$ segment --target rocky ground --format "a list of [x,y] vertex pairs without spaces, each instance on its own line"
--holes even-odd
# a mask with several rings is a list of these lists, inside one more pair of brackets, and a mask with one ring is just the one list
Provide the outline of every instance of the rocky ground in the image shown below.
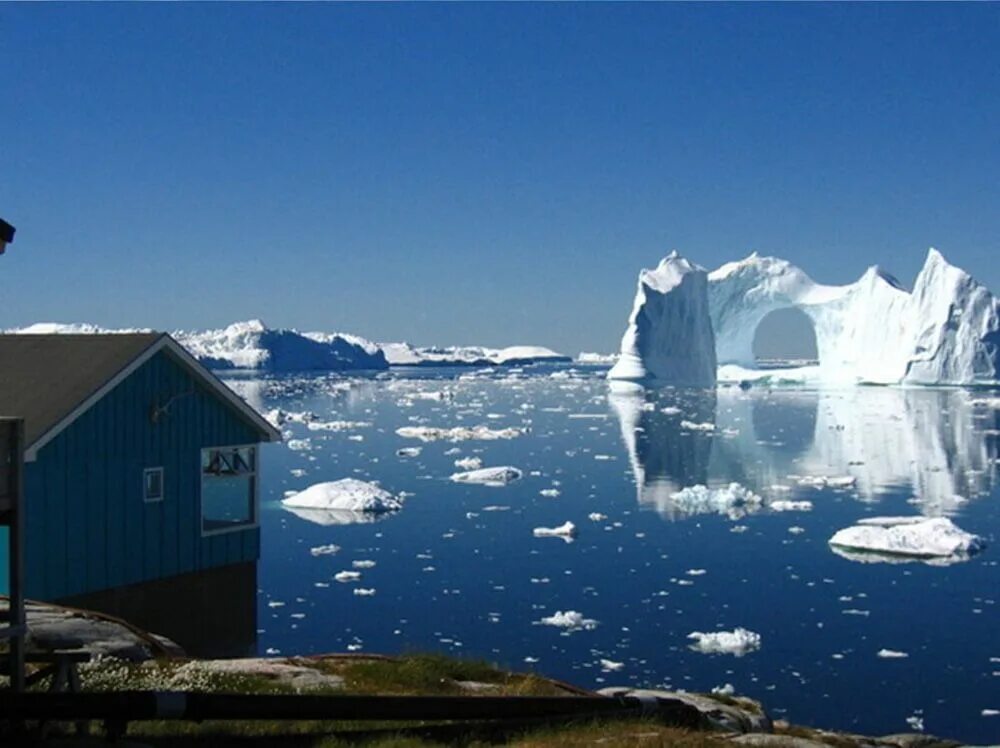
[[[143,690],[266,694],[592,696],[591,692],[533,674],[510,673],[489,664],[425,655],[394,658],[371,655],[333,655],[225,660],[188,660],[175,644],[107,616],[49,605],[31,604],[28,608],[31,650],[83,650],[92,654],[91,662],[79,666],[83,691]],[[362,723],[295,721],[131,723],[127,736],[146,744],[165,745],[199,743],[206,745],[242,744],[324,746],[354,745],[403,746],[505,744],[531,746],[591,745],[614,746],[648,745],[721,746],[729,744],[791,748],[947,748],[961,744],[920,733],[868,736],[806,728],[771,719],[761,703],[733,695],[611,688],[601,689],[599,695],[637,697],[647,704],[680,702],[698,713],[699,730],[681,729],[658,723],[653,709],[645,719],[633,719],[507,727],[474,725],[467,729],[451,724]],[[101,734],[100,725],[90,725],[85,732],[93,737]],[[62,730],[58,726],[48,731],[48,742]],[[58,740],[75,742],[84,738],[68,737]]]

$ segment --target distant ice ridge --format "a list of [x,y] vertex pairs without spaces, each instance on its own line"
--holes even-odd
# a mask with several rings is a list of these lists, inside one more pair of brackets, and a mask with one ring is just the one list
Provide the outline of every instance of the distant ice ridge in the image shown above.
[[288,329],[271,329],[258,319],[232,324],[222,329],[197,332],[175,332],[174,337],[204,364],[215,369],[247,369],[277,372],[327,370],[383,370],[388,366],[384,356],[375,344],[355,336],[338,333],[303,333]]
[[[949,519],[944,517],[929,518],[917,516],[904,517],[879,517],[862,519],[854,526],[840,530],[830,538],[829,543],[833,549],[854,560],[883,560],[879,557],[910,557],[921,559],[952,561],[967,559],[984,547],[984,541],[979,537],[961,530]],[[858,554],[874,554],[870,559]]]
[[538,363],[570,362],[571,358],[548,348],[536,346],[515,346],[499,349],[474,346],[431,347],[416,347],[404,342],[380,344],[390,366],[464,366],[483,367],[524,365]]
[[[295,330],[268,328],[260,319],[232,323],[226,328],[203,331],[176,331],[171,335],[202,363],[212,369],[244,369],[277,372],[305,371],[384,370],[389,366],[377,345],[357,336],[341,333],[301,333]],[[130,328],[111,329],[85,323],[37,323],[26,327],[6,331],[23,334],[98,334],[151,332],[147,329]]]
[[779,372],[739,372],[755,367],[752,345],[757,326],[771,311],[797,307],[812,319],[816,335],[819,365],[796,370],[791,379],[840,384],[975,384],[1000,382],[1000,301],[964,271],[949,264],[937,250],[931,249],[911,291],[904,289],[895,278],[876,267],[869,268],[856,283],[840,286],[821,285],[786,260],[754,254],[708,273],[673,252],[654,270],[643,270],[630,319],[621,344],[621,359],[609,373],[609,379],[648,384],[682,384],[711,387],[716,381],[715,360],[728,378],[775,380],[783,377]]

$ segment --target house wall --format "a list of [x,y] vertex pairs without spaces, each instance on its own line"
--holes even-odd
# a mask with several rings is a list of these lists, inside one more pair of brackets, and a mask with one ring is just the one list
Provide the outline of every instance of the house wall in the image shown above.
[[[253,528],[202,537],[200,503],[200,454],[203,447],[258,443],[261,435],[225,403],[196,380],[166,352],[161,350],[39,451],[36,461],[25,465],[25,549],[26,595],[32,599],[52,600],[259,558],[259,529]],[[143,498],[143,469],[164,467],[164,500],[146,503]],[[152,406],[170,401],[168,412],[154,424],[150,417]]]

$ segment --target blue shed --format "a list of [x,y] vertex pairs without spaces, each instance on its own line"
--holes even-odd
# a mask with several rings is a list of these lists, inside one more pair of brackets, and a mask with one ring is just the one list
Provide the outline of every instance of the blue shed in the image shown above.
[[280,439],[280,433],[168,335],[151,333],[100,335],[0,335],[0,415],[25,418],[25,593],[28,598],[51,601],[255,561],[259,555],[259,443]]

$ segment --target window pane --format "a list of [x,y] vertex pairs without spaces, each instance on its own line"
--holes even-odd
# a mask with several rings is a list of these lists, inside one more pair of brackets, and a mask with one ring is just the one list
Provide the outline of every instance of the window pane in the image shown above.
[[226,477],[206,476],[202,482],[202,496],[203,530],[208,531],[236,527],[254,522],[253,487],[253,478],[249,476]]
[[144,490],[144,498],[149,501],[158,500],[162,498],[163,494],[163,474],[162,469],[149,469],[144,472],[145,485]]

